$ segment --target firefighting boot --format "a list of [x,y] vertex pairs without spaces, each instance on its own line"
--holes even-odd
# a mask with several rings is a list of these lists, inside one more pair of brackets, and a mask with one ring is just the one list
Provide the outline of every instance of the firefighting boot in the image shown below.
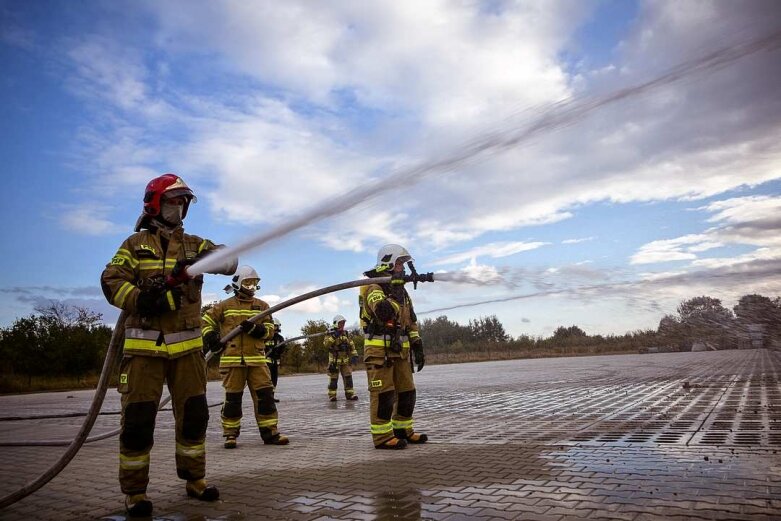
[[125,505],[129,517],[148,517],[151,515],[153,508],[152,502],[147,499],[145,493],[140,493],[142,494],[127,495],[125,499]]
[[415,433],[408,435],[405,429],[394,429],[394,435],[398,438],[406,440],[409,444],[422,444],[427,442],[428,438],[426,434]]
[[285,445],[289,444],[289,438],[278,433],[268,438],[263,438],[264,444],[271,445]]
[[353,394],[346,397],[346,400],[352,401],[356,401],[358,400],[358,396],[354,394]]
[[406,440],[394,437],[378,445],[375,445],[375,449],[398,450],[406,448],[407,444]]
[[192,497],[202,501],[210,502],[215,501],[219,498],[219,491],[215,485],[207,485],[205,479],[201,479],[192,481],[187,481],[186,486],[186,492],[189,497]]
[[331,402],[335,402],[337,401],[337,397],[335,396],[330,396],[329,399]]
[[237,448],[237,440],[236,436],[226,436],[226,439],[224,443],[224,448],[229,449],[233,449]]

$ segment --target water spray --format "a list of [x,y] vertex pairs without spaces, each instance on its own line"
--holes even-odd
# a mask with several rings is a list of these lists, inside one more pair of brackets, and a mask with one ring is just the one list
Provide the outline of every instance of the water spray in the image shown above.
[[781,30],[777,30],[756,38],[722,48],[674,67],[654,79],[602,95],[577,97],[545,105],[536,110],[538,117],[520,122],[512,122],[494,131],[481,134],[455,148],[452,153],[414,166],[396,171],[385,178],[372,181],[354,188],[342,195],[330,198],[271,230],[249,238],[235,246],[222,249],[188,267],[187,272],[192,277],[208,272],[224,261],[270,242],[311,224],[346,211],[382,195],[409,187],[435,174],[448,173],[509,149],[523,146],[540,137],[574,124],[602,108],[632,98],[639,97],[692,76],[704,74],[721,68],[753,54],[775,50],[781,47]]

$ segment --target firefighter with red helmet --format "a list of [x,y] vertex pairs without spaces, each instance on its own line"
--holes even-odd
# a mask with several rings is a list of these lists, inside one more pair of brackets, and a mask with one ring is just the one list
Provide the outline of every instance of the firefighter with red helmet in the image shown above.
[[349,401],[359,400],[353,388],[352,367],[358,363],[358,354],[353,342],[344,329],[346,321],[345,317],[341,315],[336,315],[333,320],[333,327],[325,334],[324,345],[329,354],[328,363],[328,373],[329,377],[328,396],[330,401],[337,401],[338,378],[341,372],[344,387],[345,397]]
[[[205,481],[205,436],[208,419],[206,395],[206,367],[202,349],[200,319],[202,275],[190,277],[186,268],[219,247],[207,239],[184,233],[183,225],[190,203],[196,200],[192,190],[175,174],[168,173],[151,180],[145,190],[143,211],[136,224],[135,233],[124,241],[102,273],[101,284],[105,296],[110,303],[126,312],[125,335],[118,387],[122,406],[120,445],[119,479],[130,517],[151,516],[152,503],[146,496],[156,417],[164,382],[168,385],[174,410],[176,447],[175,456],[177,475],[186,481],[185,489],[189,496],[206,501],[218,500],[219,490]],[[209,272],[230,275],[235,271],[238,260],[232,257]]]
[[423,344],[419,334],[417,320],[410,297],[404,286],[406,282],[404,264],[414,261],[408,251],[400,245],[390,244],[379,249],[375,268],[364,273],[369,278],[392,276],[390,283],[362,286],[359,295],[360,320],[364,335],[364,357],[369,385],[371,431],[375,448],[382,449],[403,449],[409,444],[422,444],[428,440],[427,434],[414,432],[413,415],[416,399],[416,390],[409,358],[411,349],[418,371],[422,370],[425,364]]
[[[256,423],[265,444],[276,445],[287,445],[290,439],[278,433],[278,413],[275,405],[274,390],[265,349],[265,340],[274,338],[276,327],[271,316],[265,316],[256,323],[248,319],[270,308],[266,302],[253,296],[259,287],[260,278],[252,266],[240,266],[233,277],[231,285],[225,291],[233,291],[234,296],[217,303],[205,312],[202,317],[204,343],[206,348],[217,353],[221,352],[220,367],[225,395],[221,416],[224,438],[224,447],[228,449],[236,448],[241,425],[243,391],[249,385]],[[240,326],[242,332],[225,345],[221,341],[221,336]]]

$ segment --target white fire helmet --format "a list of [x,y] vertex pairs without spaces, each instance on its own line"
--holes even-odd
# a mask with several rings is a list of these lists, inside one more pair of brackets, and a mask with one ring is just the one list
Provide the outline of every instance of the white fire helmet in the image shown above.
[[247,265],[239,267],[232,278],[231,286],[235,293],[240,293],[239,292],[250,296],[254,295],[255,291],[259,289],[260,278],[255,269]]
[[342,315],[340,314],[336,314],[338,315],[335,315],[332,322],[334,327],[338,328],[340,323],[342,322],[346,322],[346,318]]
[[392,271],[397,260],[401,260],[404,264],[408,261],[414,261],[409,252],[402,246],[395,244],[388,244],[379,249],[377,256],[377,262],[374,270],[379,273],[387,271]]

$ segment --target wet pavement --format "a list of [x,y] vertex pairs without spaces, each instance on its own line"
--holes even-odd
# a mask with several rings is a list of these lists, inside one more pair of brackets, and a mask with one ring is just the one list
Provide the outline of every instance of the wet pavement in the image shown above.
[[[169,411],[159,413],[152,461],[149,495],[155,506],[155,519],[183,521],[294,520],[528,519],[532,520],[593,519],[781,519],[781,352],[764,350],[734,350],[717,352],[648,354],[504,361],[427,367],[417,377],[416,429],[429,434],[432,442],[400,451],[374,451],[370,437],[365,372],[354,374],[360,401],[345,402],[341,389],[338,403],[327,402],[325,375],[281,377],[278,390],[281,431],[292,439],[289,447],[264,446],[252,424],[251,401],[245,393],[244,426],[237,451],[222,449],[218,408],[212,408],[207,440],[207,478],[221,488],[222,500],[208,505],[187,497],[174,469],[173,419]],[[42,490],[0,512],[2,520],[125,520],[117,479],[118,441],[114,438],[86,445],[67,468]],[[87,411],[92,391],[0,396],[0,442],[72,438],[82,421],[82,417],[46,418]],[[63,447],[0,447],[0,495],[8,494],[38,476],[64,452]],[[117,428],[119,416],[109,413],[98,418],[93,435]],[[219,382],[209,382],[209,403],[217,404],[223,398]],[[103,411],[118,412],[119,395],[110,389]]]

